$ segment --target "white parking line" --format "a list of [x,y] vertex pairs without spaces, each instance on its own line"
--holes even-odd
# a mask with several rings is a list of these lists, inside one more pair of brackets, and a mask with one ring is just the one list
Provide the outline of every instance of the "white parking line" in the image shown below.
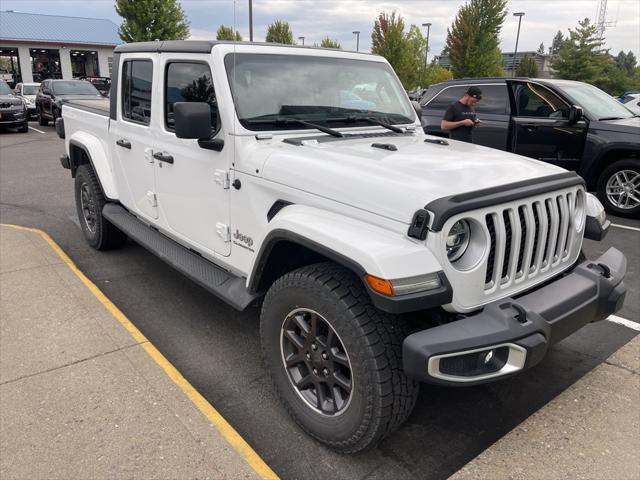
[[639,331],[640,331],[640,323],[635,322],[613,315],[611,315],[605,320],[622,325],[634,330]]
[[46,134],[46,132],[40,130],[33,127],[29,126],[29,130],[30,129],[42,134]]

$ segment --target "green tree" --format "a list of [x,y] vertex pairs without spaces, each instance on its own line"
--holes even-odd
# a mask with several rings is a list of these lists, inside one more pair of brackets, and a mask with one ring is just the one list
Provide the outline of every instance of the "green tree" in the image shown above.
[[559,30],[554,37],[551,45],[549,48],[549,55],[557,55],[563,45],[565,40],[561,31]]
[[123,19],[119,32],[120,38],[125,42],[133,42],[163,40],[181,40],[190,36],[189,23],[181,6],[176,0],[116,0],[115,7],[116,11]]
[[454,77],[472,77],[501,76],[503,72],[501,53],[499,46],[499,35],[507,13],[506,6],[506,0],[470,0],[470,2],[461,6],[454,21],[447,32],[446,51],[448,53]]
[[282,20],[278,20],[268,26],[267,31],[266,38],[266,42],[293,45],[295,44],[292,30],[288,22]]
[[425,74],[421,86],[426,87],[438,83],[453,79],[453,76],[450,70],[443,67],[435,63],[431,63],[431,64],[427,66]]
[[545,48],[544,43],[541,43],[538,48],[537,53],[544,55],[545,53]]
[[575,30],[569,29],[569,37],[565,39],[561,48],[556,56],[552,59],[551,67],[555,72],[554,76],[561,79],[576,80],[594,84],[601,77],[611,58],[603,48],[604,40],[600,38],[596,27],[586,17]]
[[242,38],[240,34],[236,29],[235,33],[232,27],[228,27],[222,24],[218,29],[216,35],[216,40],[233,41],[242,41]]
[[531,77],[535,78],[538,74],[538,68],[537,64],[534,59],[528,56],[524,56],[524,57],[520,62],[516,69],[516,75],[520,77]]
[[412,89],[419,85],[425,72],[424,58],[426,46],[426,40],[417,26],[411,25],[409,31],[405,33],[405,24],[403,18],[394,11],[390,14],[382,12],[375,21],[372,36],[372,52],[386,58],[392,66],[406,89]]
[[341,49],[341,44],[336,40],[331,39],[327,36],[328,37],[323,38],[321,42],[320,47],[324,48],[328,48]]
[[626,72],[626,75],[633,76],[637,62],[636,58],[632,51],[630,51],[626,54],[621,50],[615,58],[615,62],[618,68]]

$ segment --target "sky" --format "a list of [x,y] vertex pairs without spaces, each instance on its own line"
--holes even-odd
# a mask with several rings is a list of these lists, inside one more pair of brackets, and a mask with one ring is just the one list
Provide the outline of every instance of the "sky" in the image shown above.
[[[288,20],[296,37],[304,36],[306,45],[320,42],[325,35],[339,41],[344,49],[356,49],[356,40],[353,31],[360,31],[360,51],[370,51],[373,22],[380,12],[396,11],[404,17],[406,25],[432,23],[430,30],[430,55],[438,55],[444,46],[447,30],[464,1],[453,0],[253,0],[254,41],[263,41],[268,24],[279,19]],[[509,13],[501,34],[501,49],[505,52],[514,50],[518,25],[517,18],[511,15],[516,12],[525,12],[522,22],[518,51],[536,51],[541,42],[548,48],[556,32],[560,30],[566,35],[568,28],[575,28],[580,19],[596,17],[599,0],[508,0]],[[191,39],[214,39],[219,24],[235,25],[245,40],[249,38],[248,0],[182,0],[181,3],[191,25]],[[110,19],[119,25],[122,19],[115,13],[114,0],[0,0],[0,9],[36,13]],[[640,0],[607,0],[607,20],[612,24],[605,32],[606,46],[614,55],[621,50],[632,51],[640,59]]]

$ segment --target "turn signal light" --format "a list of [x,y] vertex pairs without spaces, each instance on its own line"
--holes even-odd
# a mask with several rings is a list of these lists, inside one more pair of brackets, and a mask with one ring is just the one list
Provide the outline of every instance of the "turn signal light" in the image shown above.
[[367,282],[372,289],[380,294],[392,297],[395,295],[394,289],[392,283],[388,280],[379,278],[372,275],[367,274],[365,277]]

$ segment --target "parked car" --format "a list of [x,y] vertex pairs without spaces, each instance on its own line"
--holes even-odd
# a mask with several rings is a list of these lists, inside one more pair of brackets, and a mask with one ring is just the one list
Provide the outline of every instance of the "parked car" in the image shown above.
[[40,85],[39,83],[18,83],[15,88],[14,91],[17,96],[23,99],[26,105],[29,118],[36,117],[36,98]]
[[616,99],[621,103],[626,103],[632,95],[640,95],[640,91],[634,90],[632,91],[626,91]]
[[640,218],[640,118],[603,91],[586,83],[562,80],[519,78],[486,78],[448,81],[430,87],[420,101],[423,108],[422,124],[426,133],[442,136],[448,136],[439,126],[447,107],[461,97],[470,86],[477,86],[483,91],[482,100],[475,108],[482,122],[474,132],[474,143],[512,152],[547,162],[578,172],[586,180],[589,191],[596,191],[607,210],[621,216]]
[[626,101],[623,103],[625,107],[632,111],[636,115],[640,116],[640,93],[636,94],[632,94],[628,95]]
[[[129,43],[115,47],[112,101],[69,101],[55,127],[66,144],[61,166],[70,170],[82,234],[90,246],[98,250],[121,247],[129,237],[238,310],[261,303],[260,336],[264,360],[279,397],[301,428],[333,449],[352,453],[371,447],[406,421],[418,399],[418,381],[451,386],[476,385],[511,376],[541,362],[552,345],[591,322],[601,320],[622,307],[625,291],[626,258],[613,247],[593,261],[581,254],[583,238],[601,239],[609,227],[599,200],[585,190],[584,180],[574,172],[497,150],[426,136],[420,127],[419,108],[411,104],[386,58],[365,54],[270,45],[196,41]],[[347,90],[376,106],[367,110],[342,107],[340,90]]]
[[108,98],[111,85],[111,77],[81,77],[80,80],[84,80],[89,82],[104,96]]
[[24,133],[28,132],[28,123],[27,108],[23,100],[15,95],[5,80],[0,80],[0,127],[17,128],[19,132]]
[[36,96],[36,112],[39,125],[47,125],[50,120],[54,122],[59,117],[63,104],[67,101],[74,99],[103,98],[99,91],[89,82],[82,80],[59,80],[47,79],[42,82]]

